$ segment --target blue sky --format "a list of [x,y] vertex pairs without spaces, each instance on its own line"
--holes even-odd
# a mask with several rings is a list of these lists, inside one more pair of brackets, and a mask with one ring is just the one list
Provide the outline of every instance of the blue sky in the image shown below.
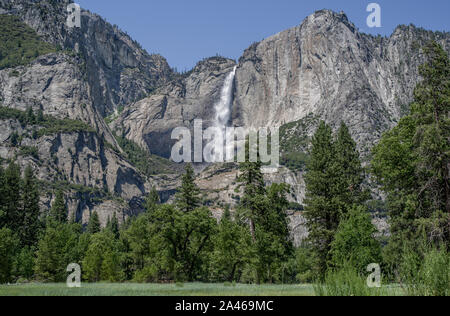
[[[255,42],[301,23],[305,17],[320,9],[331,9],[338,12],[343,10],[362,32],[375,34],[390,35],[397,25],[412,23],[430,30],[450,31],[450,0],[444,0],[287,0],[128,0],[76,0],[82,7],[99,14],[112,24],[116,24],[139,42],[150,53],[158,53],[166,57],[171,66],[181,71],[190,69],[201,59],[219,54],[228,58],[238,59],[246,48]],[[367,17],[370,13],[366,12],[367,4],[375,2],[381,5],[382,28],[369,28],[366,24]]]

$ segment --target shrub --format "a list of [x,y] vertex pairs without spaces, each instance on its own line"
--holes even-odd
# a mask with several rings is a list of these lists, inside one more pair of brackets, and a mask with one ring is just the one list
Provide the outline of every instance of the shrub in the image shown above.
[[342,268],[348,261],[352,266],[356,267],[358,272],[364,273],[367,266],[372,263],[381,263],[381,245],[374,237],[377,230],[371,222],[370,215],[364,207],[360,206],[353,206],[345,218],[341,222],[335,235],[334,240],[331,244],[330,254],[331,258],[329,265],[335,268]]
[[22,156],[29,156],[34,158],[38,160],[39,160],[39,154],[38,149],[37,147],[23,146],[20,149],[19,155]]
[[448,252],[443,245],[440,250],[435,247],[431,247],[426,250],[423,255],[409,247],[405,247],[402,265],[401,263],[400,273],[402,285],[408,296],[450,296],[450,257]]
[[388,294],[385,288],[369,288],[367,285],[367,279],[358,273],[357,269],[349,264],[345,264],[342,269],[328,271],[323,282],[319,282],[314,285],[314,291],[317,296],[387,296]]
[[149,265],[147,266],[146,266],[142,269],[135,272],[134,281],[138,283],[153,283],[158,281],[159,272],[157,267],[153,265]]

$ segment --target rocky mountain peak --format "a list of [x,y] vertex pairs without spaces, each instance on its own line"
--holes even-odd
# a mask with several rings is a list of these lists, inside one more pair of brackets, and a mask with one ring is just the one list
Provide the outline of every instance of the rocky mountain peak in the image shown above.
[[174,75],[166,60],[162,56],[155,54],[150,55],[135,41],[117,27],[113,26],[97,15],[85,10],[81,11],[81,28],[69,28],[66,23],[68,13],[66,9],[71,0],[43,0],[39,1],[27,0],[0,0],[0,13],[17,15],[27,24],[37,31],[44,40],[57,46],[64,50],[68,50],[80,55],[87,66],[85,76],[89,84],[90,92],[95,108],[104,116],[108,116],[119,108],[143,98],[158,87],[170,81]]
[[309,24],[313,24],[317,27],[329,26],[337,23],[341,23],[347,26],[349,29],[354,30],[356,29],[355,25],[351,22],[349,20],[346,14],[343,12],[338,13],[332,10],[325,9],[319,10],[315,12],[309,16],[303,21],[301,25],[305,26]]

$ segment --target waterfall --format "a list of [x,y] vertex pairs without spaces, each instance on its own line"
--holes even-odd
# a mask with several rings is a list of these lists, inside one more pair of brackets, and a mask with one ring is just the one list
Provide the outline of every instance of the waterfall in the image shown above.
[[222,87],[220,99],[215,106],[215,116],[214,127],[221,130],[223,138],[220,137],[216,139],[215,148],[215,158],[216,162],[223,162],[224,147],[224,143],[226,136],[226,128],[230,122],[232,110],[232,102],[235,74],[236,74],[237,66],[235,66],[232,72],[229,73],[225,80],[223,87]]
[[229,122],[231,117],[232,97],[234,80],[236,72],[237,67],[235,66],[232,72],[228,74],[221,91],[221,96],[219,102],[215,106],[215,110],[216,114],[215,119],[215,126],[222,128],[226,127]]

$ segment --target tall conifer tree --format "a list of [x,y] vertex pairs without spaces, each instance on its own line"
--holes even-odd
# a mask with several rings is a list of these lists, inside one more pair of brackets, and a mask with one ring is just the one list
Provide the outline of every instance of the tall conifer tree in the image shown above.
[[176,204],[179,209],[185,212],[191,212],[197,208],[201,206],[201,200],[199,196],[200,192],[199,189],[195,183],[195,175],[192,166],[188,164],[185,169],[185,173],[182,178],[182,184],[180,189],[176,196]]
[[64,195],[62,190],[57,190],[55,200],[50,211],[50,220],[52,220],[58,223],[67,223],[68,221],[67,217],[68,215],[68,211],[65,204]]
[[25,171],[23,185],[23,191],[22,195],[23,205],[22,203],[23,208],[21,212],[22,224],[21,228],[19,231],[20,238],[22,246],[27,246],[31,247],[37,244],[39,232],[41,228],[39,201],[39,192],[37,182],[34,176],[32,168],[28,166]]
[[311,158],[308,164],[308,171],[305,177],[306,186],[305,215],[309,232],[309,241],[310,241],[319,261],[319,267],[322,274],[326,271],[328,255],[333,238],[339,224],[339,210],[336,206],[334,192],[336,191],[335,184],[336,186],[335,148],[333,144],[332,129],[325,122],[321,122],[312,140]]
[[92,213],[88,223],[87,230],[88,233],[93,234],[99,233],[101,230],[101,226],[98,214],[96,211],[92,212]]
[[5,172],[5,194],[4,198],[5,202],[5,206],[4,210],[6,218],[6,226],[14,232],[20,231],[21,223],[21,217],[20,215],[22,207],[21,206],[21,180],[20,167],[13,162],[11,162]]

